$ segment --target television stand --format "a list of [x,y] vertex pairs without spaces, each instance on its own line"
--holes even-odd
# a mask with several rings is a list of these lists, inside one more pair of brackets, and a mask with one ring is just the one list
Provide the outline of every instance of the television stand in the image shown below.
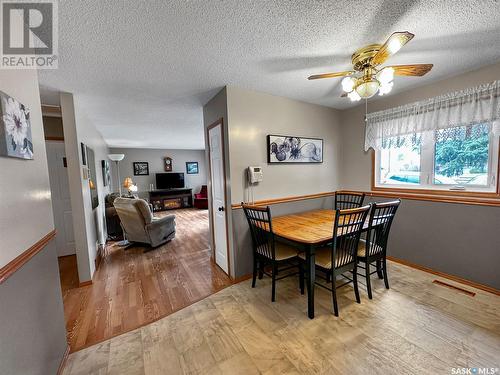
[[193,203],[192,196],[192,188],[178,188],[176,189],[162,189],[154,190],[149,192],[149,200],[153,207],[153,212],[168,210],[172,209],[185,208],[192,207]]

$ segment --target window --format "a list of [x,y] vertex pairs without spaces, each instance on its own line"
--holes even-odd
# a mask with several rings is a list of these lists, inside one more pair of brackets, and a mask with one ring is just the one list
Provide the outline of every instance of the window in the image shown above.
[[376,151],[375,168],[375,187],[422,189],[481,192],[495,192],[498,166],[498,137],[493,136],[490,122],[442,129],[419,134],[389,138],[382,143],[382,147]]
[[488,177],[489,173],[488,169],[490,150],[489,128],[488,124],[473,125],[446,129],[436,131],[435,139],[434,158],[434,184],[458,185],[469,186],[488,186]]
[[406,137],[394,137],[388,140],[380,152],[380,183],[388,185],[420,185],[421,161],[421,141],[420,137],[414,137],[408,136]]

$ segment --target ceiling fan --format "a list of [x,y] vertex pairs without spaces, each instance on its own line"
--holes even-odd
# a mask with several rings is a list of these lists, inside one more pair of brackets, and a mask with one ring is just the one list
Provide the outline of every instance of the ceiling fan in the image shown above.
[[359,49],[352,55],[353,70],[340,72],[312,75],[307,78],[310,80],[340,77],[345,77],[342,81],[342,87],[345,93],[341,97],[349,97],[352,101],[356,101],[373,97],[378,92],[380,96],[386,94],[392,91],[394,75],[403,76],[422,76],[429,72],[432,68],[433,64],[396,65],[383,67],[378,67],[382,64],[391,56],[397,52],[414,37],[414,34],[406,31],[402,32],[396,32],[391,35],[384,44],[372,44]]

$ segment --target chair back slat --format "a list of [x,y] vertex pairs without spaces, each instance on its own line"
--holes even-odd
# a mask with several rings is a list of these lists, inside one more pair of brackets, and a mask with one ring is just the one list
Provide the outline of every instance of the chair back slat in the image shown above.
[[334,222],[334,227],[332,249],[332,268],[338,268],[357,262],[357,249],[363,225],[367,217],[370,208],[369,204],[365,206],[358,208],[342,210],[337,209]]
[[268,206],[264,207],[242,204],[243,209],[249,225],[251,234],[254,252],[264,256],[275,261],[274,235],[272,231],[272,224],[270,208]]
[[379,254],[385,254],[390,230],[394,217],[401,202],[398,198],[398,200],[381,203],[374,203],[373,202],[369,220],[369,229],[366,236],[366,256],[373,256]]
[[334,209],[344,210],[347,209],[358,208],[362,206],[365,197],[365,193],[349,192],[335,192],[335,204]]

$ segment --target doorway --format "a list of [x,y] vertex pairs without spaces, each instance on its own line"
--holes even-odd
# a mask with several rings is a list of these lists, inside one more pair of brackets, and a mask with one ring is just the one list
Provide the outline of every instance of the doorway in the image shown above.
[[56,245],[58,257],[76,254],[73,224],[69,185],[69,180],[67,170],[67,165],[65,151],[65,146],[63,141],[46,141],[46,147],[50,184],[54,222],[56,233]]
[[221,119],[208,127],[209,165],[209,169],[211,185],[211,196],[212,194],[211,207],[214,242],[214,252],[216,264],[229,275],[228,238],[227,228],[226,195],[226,190],[224,142],[223,120]]

